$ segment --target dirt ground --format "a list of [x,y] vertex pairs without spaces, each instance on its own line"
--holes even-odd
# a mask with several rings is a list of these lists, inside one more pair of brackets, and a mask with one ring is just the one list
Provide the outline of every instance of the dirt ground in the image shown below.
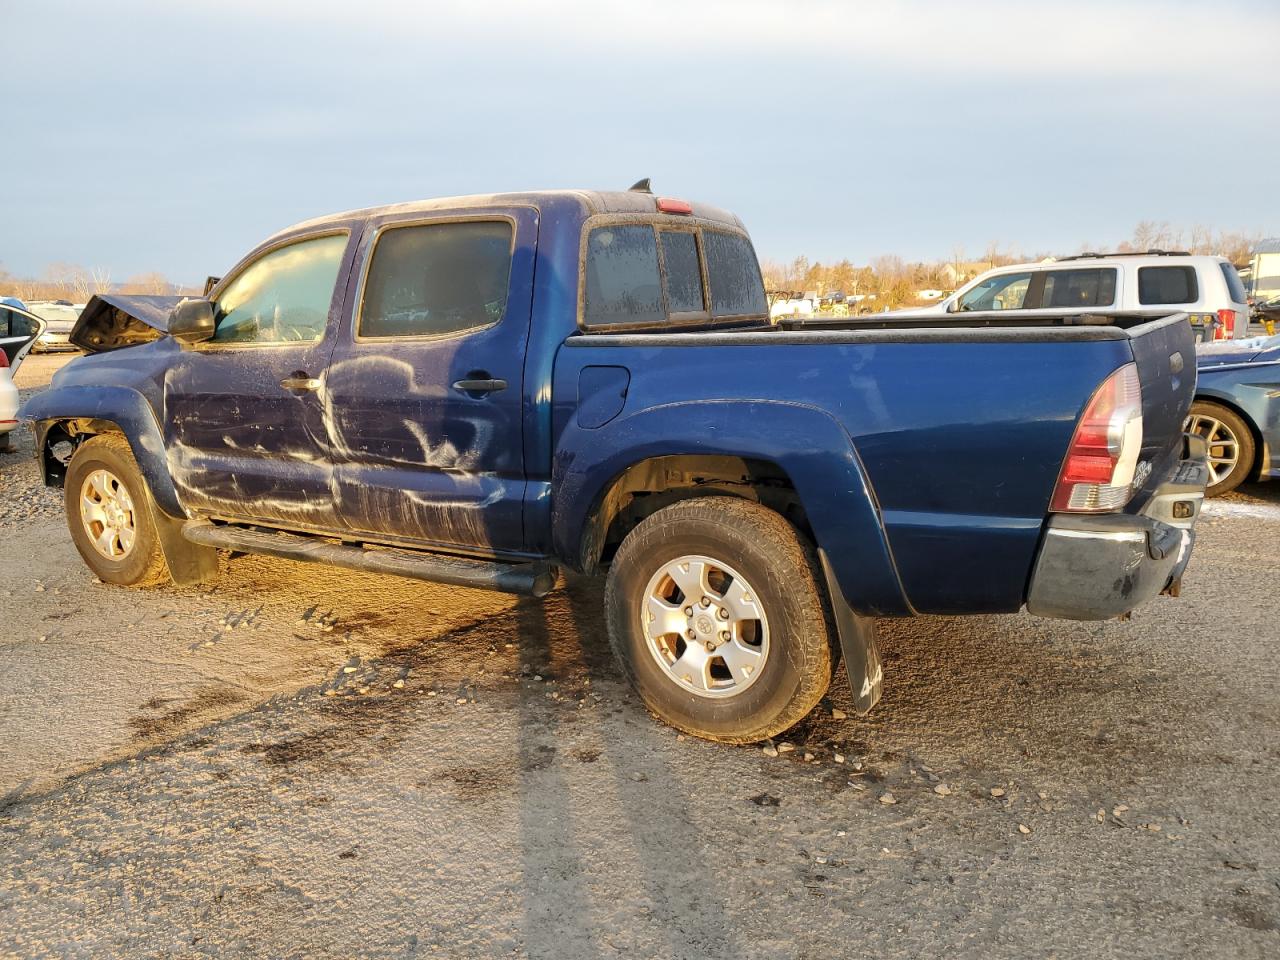
[[[1280,484],[1258,485],[1209,506],[1181,599],[1151,602],[1126,623],[1074,624],[1021,616],[881,621],[885,698],[868,719],[854,718],[842,673],[822,707],[790,733],[778,756],[681,737],[649,716],[622,681],[606,650],[599,584],[579,581],[539,602],[260,558],[227,559],[213,588],[130,591],[97,584],[78,559],[63,525],[59,492],[40,488],[26,435],[0,465],[0,957],[601,957],[726,958],[932,957],[1272,957],[1280,955],[1280,650],[1280,606],[1270,576],[1280,565]],[[20,371],[19,386],[39,390],[61,359],[34,357]]]

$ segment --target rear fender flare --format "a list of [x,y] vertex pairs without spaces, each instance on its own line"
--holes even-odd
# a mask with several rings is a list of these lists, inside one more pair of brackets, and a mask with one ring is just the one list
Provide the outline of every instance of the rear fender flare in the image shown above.
[[874,495],[852,441],[842,425],[825,411],[807,405],[763,400],[691,401],[653,406],[589,431],[570,423],[561,435],[553,467],[552,539],[554,554],[576,565],[606,493],[628,468],[655,457],[713,455],[758,460],[774,464],[789,476],[816,536],[818,546],[826,554],[849,606],[861,616],[906,616],[912,612],[903,592]]

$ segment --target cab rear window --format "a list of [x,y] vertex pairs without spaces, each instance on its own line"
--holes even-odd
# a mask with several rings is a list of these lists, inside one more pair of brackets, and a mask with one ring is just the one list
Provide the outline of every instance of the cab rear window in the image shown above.
[[668,324],[767,316],[767,306],[759,266],[749,240],[743,235],[692,224],[675,226],[649,223],[623,223],[598,226],[588,232],[584,269],[583,322],[586,327],[654,327]]

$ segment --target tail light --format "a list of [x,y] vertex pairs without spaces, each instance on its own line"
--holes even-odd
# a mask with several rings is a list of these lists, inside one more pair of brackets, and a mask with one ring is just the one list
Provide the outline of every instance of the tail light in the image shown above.
[[1115,371],[1096,390],[1075,430],[1051,503],[1052,511],[1087,512],[1104,512],[1118,509],[1129,501],[1143,435],[1141,388],[1137,365],[1129,363]]
[[7,354],[2,350],[0,350],[0,369],[4,369],[10,366]]
[[1215,336],[1216,339],[1233,339],[1236,319],[1236,311],[1233,309],[1218,309],[1217,316],[1220,324]]

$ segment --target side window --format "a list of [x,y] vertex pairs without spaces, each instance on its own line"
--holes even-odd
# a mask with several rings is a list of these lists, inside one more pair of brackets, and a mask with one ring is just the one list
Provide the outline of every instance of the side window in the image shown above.
[[600,325],[661,322],[666,316],[663,309],[655,232],[651,225],[620,225],[595,228],[589,233],[585,268],[585,322],[589,325]]
[[997,274],[988,278],[965,293],[960,299],[958,306],[959,311],[982,311],[1022,309],[1030,283],[1031,273]]
[[706,229],[703,237],[711,300],[711,314],[713,318],[754,315],[767,316],[768,310],[758,261],[749,240],[745,236]]
[[701,270],[698,256],[696,236],[689,232],[661,231],[661,240],[666,283],[667,307],[670,313],[700,313],[705,312]]
[[211,343],[256,343],[311,342],[323,338],[341,260],[348,241],[347,234],[341,234],[306,240],[272,251],[251,264],[222,291],[216,303],[216,328]]
[[1186,266],[1159,266],[1157,267],[1139,267],[1138,272],[1139,302],[1145,305],[1162,305],[1194,303],[1198,298],[1198,286],[1194,267]]
[[510,222],[503,220],[431,224],[387,228],[377,240],[365,282],[358,323],[359,336],[368,338],[440,336],[482,327],[500,321],[506,310],[512,255],[513,228]]
[[1111,306],[1115,301],[1116,269],[1080,269],[1076,270],[1053,270],[1045,272],[1045,283],[1041,301],[1041,307],[1064,308]]
[[9,337],[30,337],[34,335],[37,327],[36,321],[26,315],[5,307],[0,307],[0,336]]

